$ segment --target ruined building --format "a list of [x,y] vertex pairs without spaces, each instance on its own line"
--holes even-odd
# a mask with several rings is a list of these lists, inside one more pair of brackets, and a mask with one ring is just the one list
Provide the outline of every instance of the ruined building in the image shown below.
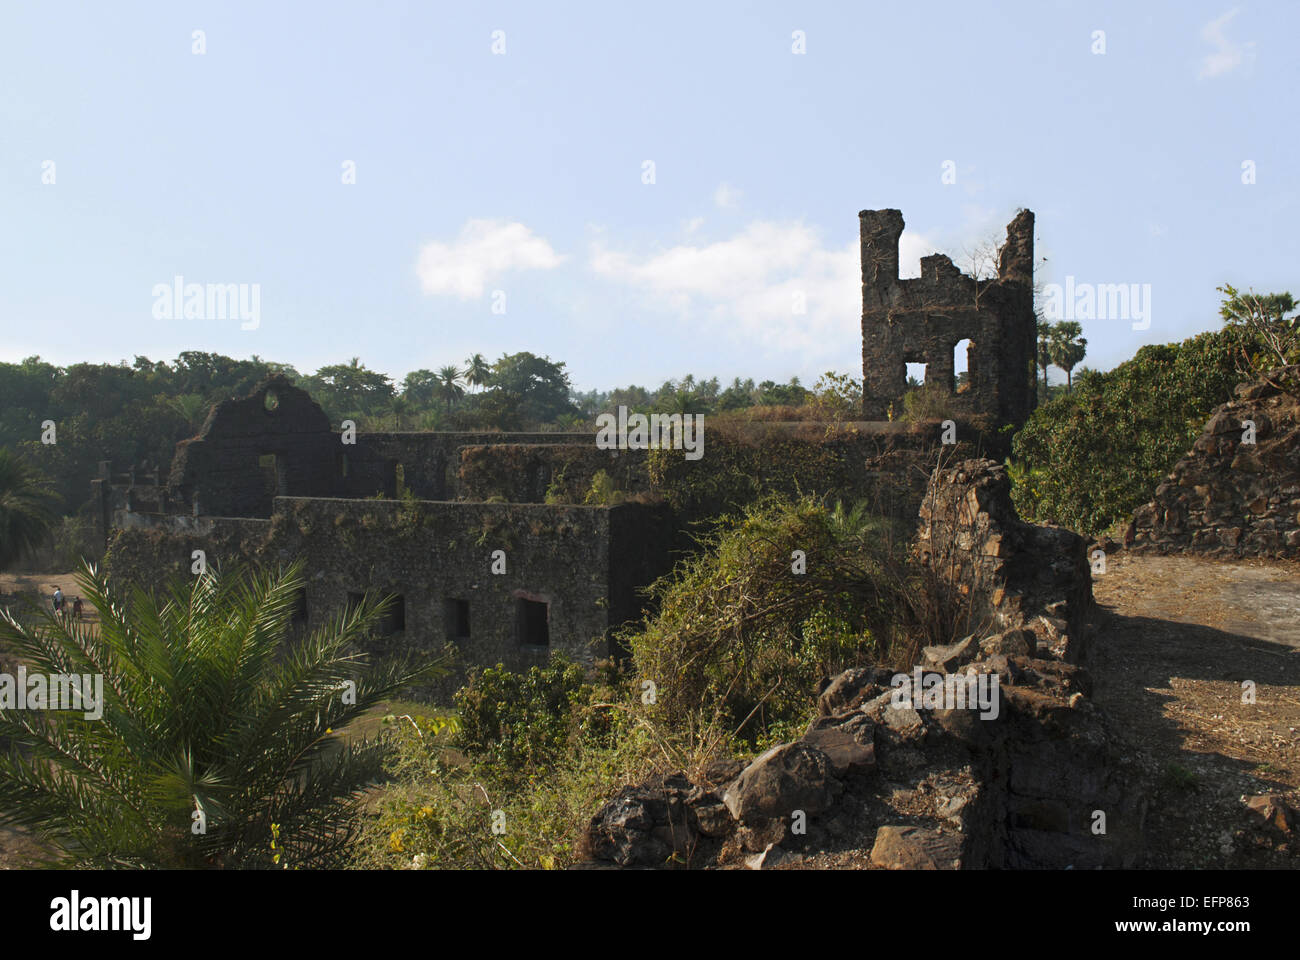
[[[370,591],[396,597],[378,642],[437,650],[445,640],[457,644],[465,663],[525,666],[545,661],[553,649],[587,661],[610,654],[613,630],[642,611],[638,590],[669,569],[670,510],[656,503],[597,506],[455,501],[462,452],[581,444],[582,452],[617,457],[618,451],[595,451],[589,434],[346,433],[333,428],[319,406],[284,377],[270,377],[249,396],[216,404],[197,436],[178,445],[169,477],[112,477],[105,464],[93,485],[111,576],[150,586],[193,569],[194,551],[202,550],[205,564],[229,565],[249,560],[272,566],[304,559],[307,582],[294,621],[309,630],[327,622]],[[531,479],[545,490],[546,475]]]
[[[1036,404],[1033,371],[1036,349],[1036,324],[1033,308],[1033,213],[1022,209],[1007,227],[1007,239],[1000,252],[996,279],[979,279],[962,273],[945,254],[935,254],[921,259],[921,278],[899,278],[899,239],[905,226],[900,210],[864,210],[859,214],[862,270],[863,410],[865,420],[895,419],[902,413],[908,363],[925,364],[924,384],[951,395],[948,407],[955,414],[992,416],[998,423],[1022,424]],[[955,383],[955,350],[966,343],[968,380],[959,391]]]
[[[383,643],[432,649],[454,641],[465,663],[527,667],[559,649],[582,661],[615,653],[615,631],[644,612],[641,589],[669,570],[689,524],[735,506],[714,478],[742,479],[742,492],[822,493],[913,520],[940,446],[940,424],[898,423],[908,361],[928,363],[927,382],[952,385],[954,345],[970,338],[970,384],[952,397],[952,415],[961,425],[956,446],[941,447],[949,457],[1005,456],[996,425],[1024,420],[1033,404],[1032,214],[1022,211],[1010,225],[996,281],[965,277],[942,254],[925,258],[920,280],[898,279],[899,211],[862,212],[864,411],[869,422],[827,424],[752,424],[752,431],[712,432],[700,463],[683,461],[658,474],[668,489],[653,489],[645,451],[599,449],[592,433],[363,433],[334,426],[310,396],[282,376],[271,376],[246,397],[217,403],[196,436],[178,443],[168,476],[115,473],[104,463],[92,491],[111,576],[150,586],[194,568],[196,550],[209,565],[253,561],[272,567],[303,559],[308,580],[294,622],[307,629],[326,623],[371,590],[397,600],[381,631]],[[586,505],[584,495],[600,472],[633,501],[612,506]]]

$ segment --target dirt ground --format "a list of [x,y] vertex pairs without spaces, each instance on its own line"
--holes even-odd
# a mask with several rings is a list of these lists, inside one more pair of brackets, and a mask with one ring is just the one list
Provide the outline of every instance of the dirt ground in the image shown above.
[[[1274,792],[1300,807],[1300,564],[1278,561],[1218,561],[1187,557],[1121,556],[1109,560],[1106,573],[1093,576],[1099,615],[1088,666],[1095,678],[1095,700],[1112,719],[1122,753],[1152,783],[1141,868],[1227,868],[1300,867],[1300,843],[1282,844],[1265,840],[1245,806],[1245,797]],[[1243,703],[1243,682],[1254,682],[1254,703]]]
[[[52,574],[0,573],[0,605],[9,605],[22,598],[40,602],[46,610],[50,610],[55,586],[62,588],[70,611],[73,598],[80,595],[75,572]],[[97,622],[98,614],[87,599],[83,597],[83,621]]]

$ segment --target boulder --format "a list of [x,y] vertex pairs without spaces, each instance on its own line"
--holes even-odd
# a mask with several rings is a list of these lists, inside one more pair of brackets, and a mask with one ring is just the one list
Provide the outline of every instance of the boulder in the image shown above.
[[830,809],[840,787],[834,776],[832,762],[822,751],[803,741],[773,747],[757,758],[726,788],[722,798],[734,819],[746,822],[788,818],[794,810],[801,810],[810,815]]
[[961,838],[952,834],[914,826],[883,826],[878,829],[870,856],[873,864],[880,868],[898,870],[953,870],[961,868]]
[[1264,794],[1243,799],[1247,807],[1258,819],[1259,825],[1286,836],[1290,836],[1297,822],[1296,812],[1281,796],[1274,794]]
[[889,671],[876,668],[852,668],[831,679],[818,698],[818,716],[832,716],[842,714],[858,707],[861,703],[874,697],[880,692],[880,688],[888,684]]
[[[842,727],[827,727],[809,732],[801,740],[824,753],[830,761],[835,774],[840,777],[853,773],[865,772],[874,768],[876,761],[873,742],[864,742],[852,732]],[[864,716],[864,720],[874,731],[874,724]]]

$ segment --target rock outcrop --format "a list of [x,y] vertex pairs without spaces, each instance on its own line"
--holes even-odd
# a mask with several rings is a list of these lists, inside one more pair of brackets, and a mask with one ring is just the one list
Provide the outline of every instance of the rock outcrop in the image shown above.
[[1215,557],[1300,557],[1300,401],[1268,382],[1238,385],[1235,399],[1216,408],[1189,452],[1157,488],[1153,500],[1137,510],[1124,538],[1132,550],[1161,553],[1192,553]]

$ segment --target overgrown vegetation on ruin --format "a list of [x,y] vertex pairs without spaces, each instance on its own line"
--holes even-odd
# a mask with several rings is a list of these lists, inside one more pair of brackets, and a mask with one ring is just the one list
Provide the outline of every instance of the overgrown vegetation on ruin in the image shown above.
[[830,508],[810,497],[793,500],[770,495],[720,523],[714,532],[701,538],[701,550],[649,590],[658,614],[624,636],[638,676],[656,685],[656,716],[674,725],[723,726],[744,742],[756,743],[774,726],[803,722],[819,679],[861,662],[903,662],[915,646],[903,620],[909,607],[908,574],[899,554],[907,535],[897,526],[862,506]]
[[1132,359],[1105,373],[1089,372],[1076,378],[1072,392],[1058,396],[1036,409],[1013,442],[1011,468],[1015,505],[1024,519],[1057,523],[1084,534],[1098,534],[1127,521],[1135,509],[1149,500],[1156,486],[1188,450],[1215,406],[1230,400],[1237,383],[1256,380],[1286,356],[1300,361],[1300,336],[1296,318],[1285,315],[1295,307],[1288,294],[1248,299],[1228,286],[1222,313],[1228,325],[1217,331],[1204,333],[1178,343],[1144,346]]
[[588,819],[620,787],[659,772],[700,770],[714,760],[753,753],[802,731],[814,713],[819,681],[849,666],[883,664],[902,668],[914,661],[920,644],[950,641],[971,619],[961,620],[963,602],[947,594],[910,555],[910,527],[901,530],[860,505],[829,504],[810,497],[786,498],[773,495],[719,521],[702,539],[700,552],[652,588],[659,611],[621,636],[632,657],[621,668],[607,662],[587,669],[559,657],[523,672],[493,667],[474,671],[456,697],[456,716],[430,711],[388,718],[399,753],[355,855],[358,866],[401,868],[553,868],[582,859],[579,838]]

